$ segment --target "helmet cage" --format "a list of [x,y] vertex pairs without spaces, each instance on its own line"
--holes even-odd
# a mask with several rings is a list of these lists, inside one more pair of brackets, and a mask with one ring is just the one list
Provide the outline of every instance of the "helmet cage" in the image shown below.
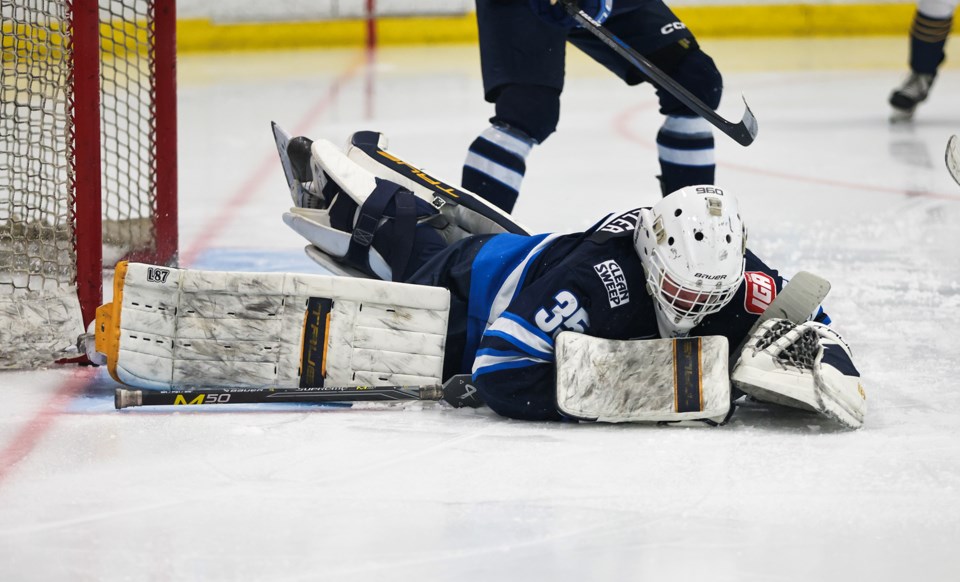
[[706,316],[720,311],[732,298],[741,284],[745,261],[741,263],[740,277],[735,278],[731,281],[711,281],[699,278],[692,281],[686,281],[682,275],[670,269],[663,257],[660,249],[654,249],[650,258],[647,280],[648,292],[656,301],[668,319],[676,328],[688,330],[695,326]]

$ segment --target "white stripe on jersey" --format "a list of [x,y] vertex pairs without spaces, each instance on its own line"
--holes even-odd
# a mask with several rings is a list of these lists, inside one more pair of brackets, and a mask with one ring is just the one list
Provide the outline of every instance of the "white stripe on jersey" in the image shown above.
[[539,353],[552,354],[554,350],[554,345],[550,342],[544,340],[544,338],[532,332],[517,322],[506,317],[499,317],[493,324],[489,326],[485,333],[494,331],[499,332],[516,340],[519,345],[529,348],[529,350],[525,350]]
[[493,371],[504,368],[513,368],[533,365],[541,363],[547,363],[546,360],[531,357],[509,356],[496,356],[479,353],[474,360],[472,371],[473,376],[484,372],[481,371]]
[[494,323],[506,309],[515,296],[519,287],[523,281],[523,277],[530,262],[535,259],[544,248],[563,234],[554,233],[547,236],[535,247],[525,257],[506,278],[491,303],[491,309],[487,318],[487,327]]

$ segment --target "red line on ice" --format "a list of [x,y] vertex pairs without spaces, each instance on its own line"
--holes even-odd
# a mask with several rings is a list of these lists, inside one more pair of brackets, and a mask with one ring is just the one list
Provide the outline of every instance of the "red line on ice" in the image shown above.
[[[718,161],[718,165],[725,169],[729,168],[752,174],[762,175],[792,181],[863,191],[878,192],[897,194],[909,197],[920,197],[956,201],[960,200],[957,195],[935,192],[913,191],[900,188],[893,188],[869,184],[817,178],[806,175],[764,169],[754,166]],[[629,141],[637,143],[646,148],[656,150],[656,144],[645,138],[639,136],[630,128],[630,118],[656,106],[656,102],[651,101],[626,109],[614,117],[612,124],[616,133]],[[715,130],[715,139],[727,139],[720,131]]]
[[[182,267],[189,267],[201,252],[207,248],[235,219],[240,209],[248,203],[270,174],[271,169],[279,163],[274,150],[265,156],[226,204],[222,205],[220,212],[201,229],[200,234],[181,254],[180,263]],[[332,83],[326,94],[306,113],[292,130],[294,135],[300,135],[320,117],[337,98],[342,87],[356,76],[363,67],[368,65],[368,51],[364,50]]]
[[76,371],[70,380],[63,384],[55,394],[46,401],[25,426],[16,433],[11,441],[0,453],[0,485],[20,461],[33,451],[57,418],[63,414],[75,394],[84,389],[89,381],[89,374],[84,371]]
[[[8,476],[19,462],[32,452],[56,420],[63,414],[73,397],[84,388],[89,380],[86,374],[77,372],[73,378],[62,386],[40,409],[22,430],[16,433],[11,441],[0,453],[0,484]],[[188,266],[235,218],[238,210],[248,202],[264,181],[276,160],[274,155],[267,155],[216,217],[208,222],[202,233],[181,255],[181,264]],[[369,57],[366,50],[335,79],[327,92],[304,116],[294,130],[295,134],[301,133],[321,116],[335,100],[343,86],[353,78],[368,62]]]

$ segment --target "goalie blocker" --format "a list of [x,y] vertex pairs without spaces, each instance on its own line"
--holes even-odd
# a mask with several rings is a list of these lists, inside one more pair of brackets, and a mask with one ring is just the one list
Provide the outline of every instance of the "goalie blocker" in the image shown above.
[[570,332],[558,334],[556,345],[558,407],[566,416],[580,420],[607,422],[643,422],[682,423],[698,421],[714,425],[722,424],[728,419],[731,411],[730,385],[728,371],[728,343],[725,337],[713,336],[667,339],[650,339],[626,341],[602,339]]

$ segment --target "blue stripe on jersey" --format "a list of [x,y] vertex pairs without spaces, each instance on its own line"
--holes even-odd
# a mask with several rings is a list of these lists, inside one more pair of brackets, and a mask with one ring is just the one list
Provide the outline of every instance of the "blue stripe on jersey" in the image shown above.
[[823,307],[819,306],[815,312],[814,316],[810,319],[828,325],[830,325],[832,322],[831,318],[824,311]]
[[[507,305],[517,290],[521,288],[529,266],[542,249],[541,244],[552,235],[544,234],[532,236],[509,234],[501,234],[491,238],[480,250],[472,263],[468,312],[467,333],[463,364],[469,368],[479,344],[481,336],[490,321],[496,318]],[[502,304],[498,312],[494,304]],[[509,297],[501,297],[505,292],[509,292]],[[520,266],[524,266],[519,272],[515,273]]]

